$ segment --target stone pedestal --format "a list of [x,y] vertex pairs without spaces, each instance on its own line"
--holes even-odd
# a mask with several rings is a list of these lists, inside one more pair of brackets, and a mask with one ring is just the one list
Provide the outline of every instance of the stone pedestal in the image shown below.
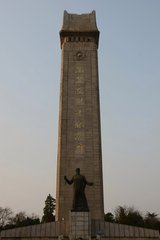
[[91,237],[91,221],[90,212],[73,212],[71,211],[69,215],[69,236],[70,240],[82,238],[85,239],[90,239]]

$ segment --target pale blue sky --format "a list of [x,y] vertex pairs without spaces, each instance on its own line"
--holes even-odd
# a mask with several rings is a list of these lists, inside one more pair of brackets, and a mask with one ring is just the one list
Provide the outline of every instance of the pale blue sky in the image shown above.
[[160,65],[160,0],[154,0],[58,0],[0,0],[0,142],[0,188],[1,192],[0,207],[10,206],[15,212],[23,210],[29,213],[35,213],[41,215],[44,205],[44,201],[48,193],[55,195],[57,146],[58,111],[59,99],[60,69],[60,60],[61,54],[59,36],[59,31],[62,25],[64,9],[72,13],[86,13],[96,10],[97,24],[100,31],[99,56],[99,67],[103,157],[104,185],[105,211],[112,211],[118,205],[134,206],[140,210],[160,213],[160,176],[159,172],[160,166]]

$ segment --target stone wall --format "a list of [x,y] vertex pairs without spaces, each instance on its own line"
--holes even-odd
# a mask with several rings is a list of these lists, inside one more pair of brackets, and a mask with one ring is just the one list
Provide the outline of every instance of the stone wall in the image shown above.
[[43,239],[54,239],[58,236],[63,235],[61,234],[66,235],[66,226],[63,221],[61,222],[55,222],[40,224],[29,226],[17,228],[1,231],[1,236],[0,234],[1,239],[35,239],[39,238]]
[[130,238],[155,238],[159,239],[160,237],[159,231],[150,229],[132,226],[120,224],[112,223],[101,221],[96,221],[92,220],[92,231],[91,235],[94,237],[98,236],[97,235],[107,238],[117,238],[121,239],[125,238],[129,239]]
[[[112,223],[101,221],[92,220],[91,227],[91,238],[94,239],[101,240],[99,239],[105,240],[103,239],[110,240],[131,240],[129,239],[136,240],[144,240],[148,239],[153,240],[151,239],[156,240],[160,239],[160,236],[159,231],[155,230],[137,227],[119,224]],[[68,239],[68,227],[65,223],[65,221],[61,221],[63,222],[55,222],[35,225],[24,227],[1,231],[0,236],[0,240],[25,240],[29,239],[34,240],[57,240]]]

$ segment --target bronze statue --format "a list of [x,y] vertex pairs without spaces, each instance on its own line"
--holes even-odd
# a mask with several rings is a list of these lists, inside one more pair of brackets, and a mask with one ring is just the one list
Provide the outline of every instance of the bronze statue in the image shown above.
[[69,179],[65,176],[64,177],[65,180],[70,186],[73,182],[73,198],[72,211],[89,211],[87,200],[85,194],[85,189],[86,185],[92,186],[94,184],[91,182],[87,182],[85,176],[81,175],[80,172],[80,168],[77,168],[76,171],[76,175],[73,176],[71,180],[67,180]]

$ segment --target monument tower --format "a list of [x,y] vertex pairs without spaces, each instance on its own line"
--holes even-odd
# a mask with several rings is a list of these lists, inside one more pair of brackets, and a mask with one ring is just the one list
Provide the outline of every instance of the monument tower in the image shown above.
[[99,37],[99,32],[96,25],[95,11],[89,14],[83,14],[79,15],[75,14],[70,14],[65,11],[64,14],[63,25],[60,33],[60,37],[62,53],[61,78],[60,89],[60,100],[59,123],[57,172],[57,184],[56,203],[57,207],[56,212],[56,220],[59,221],[63,219],[68,220],[69,216],[69,210],[71,210],[72,206],[73,191],[71,187],[65,184],[64,177],[66,174],[70,179],[73,175],[76,168],[80,168],[82,174],[86,177],[89,182],[93,182],[94,186],[86,188],[86,195],[91,216],[91,219],[104,220],[103,191],[102,168],[101,139],[100,115],[99,92],[98,69],[98,58],[97,53]]
[[[60,34],[62,53],[61,84],[60,100],[59,123],[59,130],[57,172],[56,221],[9,229],[0,231],[0,240],[64,240],[62,239],[71,240],[118,240],[135,240],[139,239],[144,240],[159,240],[160,236],[159,231],[150,229],[108,222],[104,222],[103,195],[102,172],[101,139],[100,122],[99,90],[98,77],[98,60],[97,53],[99,34],[96,24],[95,13],[76,15],[78,14],[68,14],[65,10],[64,15],[63,27]],[[74,196],[72,188],[69,185],[73,183],[74,187]],[[84,191],[86,186],[86,194]]]

